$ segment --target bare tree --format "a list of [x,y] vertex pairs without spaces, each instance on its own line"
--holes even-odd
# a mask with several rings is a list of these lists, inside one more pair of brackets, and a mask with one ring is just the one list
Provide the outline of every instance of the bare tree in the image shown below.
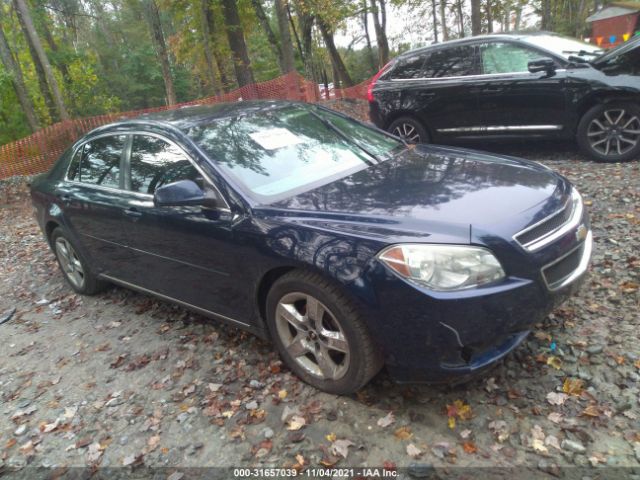
[[167,105],[173,105],[177,103],[174,85],[170,65],[169,56],[161,23],[161,21],[157,5],[154,0],[144,0],[146,16],[157,56],[160,62],[165,88]]
[[493,17],[492,4],[491,0],[486,0],[486,6],[487,28],[487,32],[489,33],[493,33]]
[[34,132],[39,129],[39,125],[32,100],[30,98],[24,82],[23,74],[19,65],[14,58],[0,24],[0,59],[8,72],[11,74],[11,80],[20,104],[25,115],[31,131]]

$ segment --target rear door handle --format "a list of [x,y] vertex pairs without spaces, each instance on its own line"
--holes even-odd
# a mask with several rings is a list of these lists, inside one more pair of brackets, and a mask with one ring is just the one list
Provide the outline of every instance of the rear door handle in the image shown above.
[[141,212],[134,207],[131,207],[124,210],[124,214],[130,217],[137,218],[138,218],[142,216],[142,212]]
[[505,89],[502,87],[484,87],[486,88],[482,89],[482,92],[487,93],[499,93],[503,91]]
[[67,203],[71,201],[72,200],[72,196],[70,194],[66,193],[62,194],[59,194],[57,195],[60,200],[64,203]]

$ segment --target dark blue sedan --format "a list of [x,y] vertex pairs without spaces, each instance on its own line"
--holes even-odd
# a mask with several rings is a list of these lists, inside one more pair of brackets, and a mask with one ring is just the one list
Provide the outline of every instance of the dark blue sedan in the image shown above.
[[332,394],[353,392],[368,382],[385,365],[396,380],[438,382],[464,379],[487,368],[516,347],[551,308],[573,291],[588,269],[593,239],[580,195],[564,177],[536,163],[464,150],[423,145],[409,146],[386,133],[319,106],[285,102],[244,102],[186,108],[113,124],[92,131],[66,152],[50,171],[32,182],[32,196],[40,225],[71,287],[80,294],[93,294],[112,283],[155,295],[273,340],[286,364],[305,381]]

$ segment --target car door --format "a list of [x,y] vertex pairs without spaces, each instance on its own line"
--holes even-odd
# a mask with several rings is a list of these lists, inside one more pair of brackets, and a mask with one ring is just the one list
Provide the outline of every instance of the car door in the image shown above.
[[[232,317],[236,313],[238,301],[238,268],[231,212],[215,187],[183,150],[171,141],[153,134],[135,134],[132,139],[131,152],[127,164],[126,187],[131,193],[129,208],[134,214],[128,217],[127,242],[135,257],[126,278],[121,279],[134,285],[208,311]],[[180,180],[192,180],[222,200],[218,208],[210,208],[199,206],[154,206],[153,195],[157,188]]]
[[528,63],[533,60],[549,58],[549,54],[516,42],[506,41],[486,41],[479,47],[482,75],[476,80],[479,96],[479,112],[483,118],[478,130],[484,134],[502,135],[507,134],[544,134],[562,131],[567,122],[568,109],[565,89],[566,73],[558,61],[555,73],[540,72],[531,74],[528,70]]
[[478,71],[476,50],[473,45],[456,45],[420,51],[415,54],[401,58],[390,74],[390,80],[398,94],[394,110],[415,114],[429,129],[432,133],[453,133],[459,128],[476,123],[474,116],[477,109],[477,95],[469,88],[473,77]]
[[65,226],[77,237],[84,252],[90,257],[92,266],[98,272],[119,275],[126,269],[130,256],[125,246],[125,222],[123,216],[126,203],[122,195],[123,178],[121,174],[127,136],[108,134],[91,140],[79,146],[75,152],[65,179],[58,185],[56,193],[62,205]]

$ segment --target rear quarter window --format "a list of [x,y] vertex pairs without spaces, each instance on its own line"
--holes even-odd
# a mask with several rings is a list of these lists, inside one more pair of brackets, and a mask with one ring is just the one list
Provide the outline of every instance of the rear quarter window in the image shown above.
[[425,76],[430,78],[451,77],[457,77],[474,75],[478,73],[475,47],[470,45],[464,45],[453,47],[443,48],[433,51],[426,60],[424,70]]
[[393,69],[391,76],[392,79],[412,79],[424,77],[423,67],[425,62],[425,54],[416,54],[398,59],[396,65]]

